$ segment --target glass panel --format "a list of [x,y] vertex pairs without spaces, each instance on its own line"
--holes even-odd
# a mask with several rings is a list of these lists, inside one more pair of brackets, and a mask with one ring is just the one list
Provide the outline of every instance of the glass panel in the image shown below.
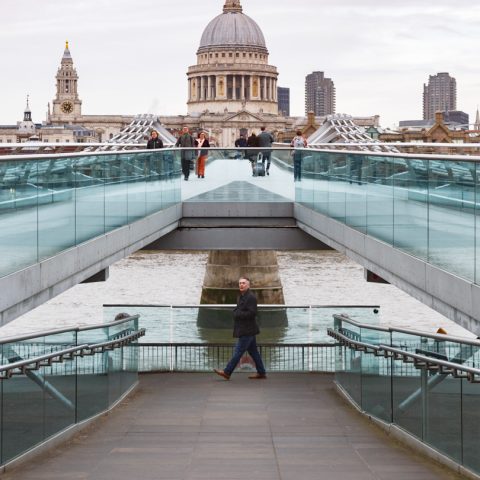
[[427,260],[428,256],[428,167],[422,160],[396,158],[395,162],[394,189],[394,210],[395,214],[394,233],[394,246],[416,257]]
[[103,156],[105,177],[105,230],[109,231],[127,224],[128,222],[128,205],[127,186],[128,177],[126,171],[126,165],[121,154]]
[[424,397],[422,391],[422,386],[421,371],[416,369],[412,364],[405,363],[400,360],[393,361],[392,394],[393,416],[393,422],[408,431],[419,439],[423,439],[423,413]]
[[38,219],[38,230],[39,260],[50,257],[75,245],[75,205],[76,199],[74,163],[74,158],[57,158],[38,160],[38,174],[37,181],[45,193],[39,196]]
[[465,162],[430,161],[429,177],[429,262],[452,273],[457,274],[469,280],[474,280],[475,253],[475,190],[470,169],[472,164]]
[[[77,420],[81,421],[90,417],[108,408],[108,353],[98,353],[94,355],[85,356],[77,358]],[[77,338],[78,345],[100,343],[108,340],[107,328],[82,331],[78,331]]]
[[[3,433],[2,437],[3,451],[2,463],[14,458],[33,446],[41,442],[44,438],[45,420],[44,416],[45,394],[44,388],[45,378],[37,371],[29,371],[24,375],[16,375],[3,382],[3,400],[2,410],[3,418],[2,423]],[[10,363],[41,355],[45,350],[45,340],[42,336],[32,340],[3,345],[3,363]]]
[[128,195],[128,222],[131,223],[146,216],[146,183],[145,178],[149,171],[148,162],[150,154],[146,154],[124,154],[122,155],[128,181],[127,189]]
[[103,176],[103,161],[101,156],[87,156],[85,157],[77,157],[74,162],[75,175],[76,181],[76,243],[79,244],[104,233],[105,231],[105,188]]
[[462,459],[462,406],[461,383],[461,379],[456,379],[449,375],[442,375],[431,372],[426,372],[427,391],[428,391],[427,397],[425,418],[426,422],[426,431],[424,435],[424,440],[436,449],[452,458],[457,462],[461,463]]
[[[76,419],[76,357],[71,360],[66,360],[60,363],[54,363],[50,366],[41,368],[38,372],[38,379],[43,377],[44,391],[45,438],[53,435],[75,423]],[[76,332],[68,332],[63,334],[47,336],[45,340],[45,353],[52,353],[76,345]]]
[[348,173],[347,170],[347,158],[346,154],[339,154],[330,157],[330,171],[328,215],[334,219],[345,223],[346,205],[346,193]]
[[367,183],[364,178],[364,156],[359,154],[347,154],[347,171],[349,186],[346,185],[345,205],[345,223],[350,226],[362,232],[366,233],[367,219]]
[[393,244],[393,222],[394,218],[393,201],[393,182],[392,171],[393,173],[392,159],[387,157],[371,155],[367,157],[368,168],[367,205],[367,232],[368,234],[391,245]]
[[29,178],[36,175],[37,169],[37,163],[34,159],[28,161],[0,162],[0,249],[2,253],[0,257],[0,275],[5,275],[23,268],[36,262],[38,257],[37,238],[37,207],[39,191],[43,196],[44,188],[31,184]]
[[[363,410],[387,422],[391,422],[392,418],[391,401],[391,360],[384,357],[378,357],[372,354],[363,354],[362,361],[362,375],[361,386],[362,390],[361,397]],[[367,343],[375,345],[390,345],[390,332],[386,332],[361,328],[361,341]]]
[[480,457],[478,453],[480,442],[480,409],[478,408],[480,397],[480,384],[476,383],[474,384],[462,379],[462,417],[463,439],[463,462],[466,467],[471,469],[476,472],[480,472]]

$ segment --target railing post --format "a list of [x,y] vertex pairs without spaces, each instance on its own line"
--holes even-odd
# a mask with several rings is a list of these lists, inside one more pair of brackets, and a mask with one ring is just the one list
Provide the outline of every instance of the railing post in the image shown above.
[[423,441],[426,441],[428,434],[428,370],[425,368],[421,368],[421,392],[422,410],[422,437]]

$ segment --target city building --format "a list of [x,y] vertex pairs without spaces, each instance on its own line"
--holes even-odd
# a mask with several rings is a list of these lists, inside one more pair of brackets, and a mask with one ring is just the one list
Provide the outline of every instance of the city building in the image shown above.
[[[269,63],[269,53],[264,35],[258,24],[244,13],[240,0],[225,0],[223,11],[208,23],[202,34],[197,52],[197,64],[187,68],[188,94],[186,99],[187,111],[186,115],[155,116],[155,125],[161,125],[174,134],[179,133],[184,125],[188,125],[194,134],[203,131],[207,132],[212,145],[230,147],[240,135],[258,132],[263,125],[279,142],[289,142],[299,128],[308,136],[320,126],[327,115],[335,112],[335,90],[332,80],[324,77],[323,72],[315,72],[307,77],[308,109],[306,117],[290,117],[289,98],[289,89],[277,86],[278,73],[277,68]],[[34,140],[51,143],[80,143],[103,142],[123,137],[136,117],[129,115],[84,115],[84,105],[80,95],[80,79],[67,41],[56,75],[56,88],[53,100],[48,106],[46,122],[34,124],[29,107],[24,113],[24,120],[16,125],[0,125],[0,142],[15,143]],[[134,142],[141,143],[146,139],[138,134]]]
[[278,87],[277,90],[278,104],[278,108],[279,114],[283,115],[284,116],[290,116],[290,89],[288,88],[282,87]]
[[[442,114],[444,122],[448,127],[460,129],[468,130],[469,122],[469,115],[462,111],[445,111],[440,113]],[[432,119],[412,120],[403,120],[399,122],[399,129],[412,127],[417,128],[422,128],[431,127],[435,124],[435,120],[433,117]]]
[[316,71],[306,76],[305,83],[305,114],[312,111],[318,116],[323,116],[335,113],[336,103],[336,96],[335,87],[332,79],[325,77],[324,72]]
[[428,120],[433,120],[437,111],[457,111],[457,93],[456,80],[446,72],[442,72],[435,75],[429,76],[428,84],[424,84],[423,95],[423,119]]
[[[383,142],[427,143],[479,143],[480,137],[478,130],[465,130],[445,123],[444,116],[444,112],[436,112],[434,121],[430,124],[418,125],[409,125],[399,129],[399,131],[391,131],[380,134],[379,140]],[[416,152],[413,146],[411,149],[412,153]]]

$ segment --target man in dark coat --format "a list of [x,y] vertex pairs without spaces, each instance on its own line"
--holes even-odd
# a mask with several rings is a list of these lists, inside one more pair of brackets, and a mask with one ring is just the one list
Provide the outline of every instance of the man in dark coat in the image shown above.
[[189,176],[190,172],[190,163],[194,157],[194,150],[186,149],[191,147],[195,148],[195,141],[193,137],[189,132],[189,128],[186,126],[184,126],[181,134],[176,143],[176,147],[182,147],[181,155],[181,159],[182,171],[185,180],[188,181]]
[[260,147],[267,147],[268,149],[262,150],[263,160],[263,164],[267,160],[266,171],[267,175],[269,175],[269,171],[271,162],[271,148],[274,141],[273,137],[270,133],[266,131],[266,127],[262,126],[261,128],[261,132],[258,136],[258,142]]
[[234,322],[234,327],[233,336],[238,339],[235,348],[233,356],[223,371],[214,368],[214,372],[228,381],[231,375],[245,352],[248,352],[255,363],[257,373],[248,377],[251,379],[266,379],[266,373],[264,365],[256,344],[256,336],[260,331],[256,321],[257,309],[257,301],[255,296],[250,290],[250,282],[248,278],[242,277],[239,280],[239,285],[240,295],[236,306],[233,312]]

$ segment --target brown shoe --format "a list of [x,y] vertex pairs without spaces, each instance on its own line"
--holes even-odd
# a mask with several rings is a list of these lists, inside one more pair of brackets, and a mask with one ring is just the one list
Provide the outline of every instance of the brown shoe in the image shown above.
[[215,369],[214,368],[214,372],[218,375],[222,377],[226,380],[228,380],[230,379],[230,375],[226,374],[223,370]]
[[267,377],[267,375],[265,374],[255,373],[257,374],[251,375],[247,378],[252,379],[266,379]]

